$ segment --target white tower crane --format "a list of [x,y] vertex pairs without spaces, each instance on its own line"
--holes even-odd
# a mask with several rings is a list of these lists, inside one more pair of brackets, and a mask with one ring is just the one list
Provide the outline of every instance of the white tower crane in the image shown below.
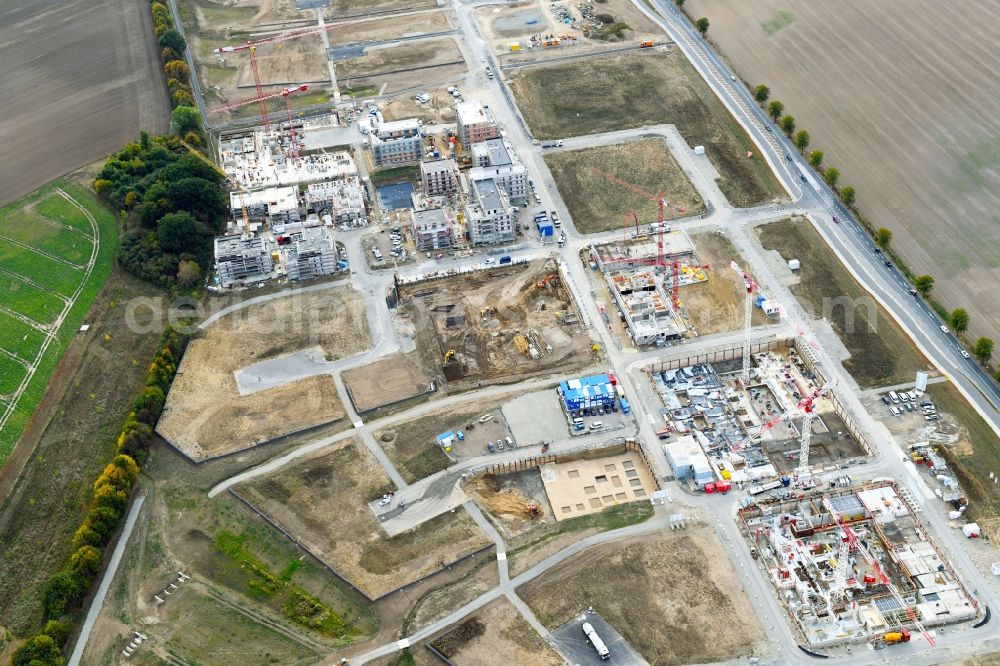
[[814,417],[814,403],[816,399],[828,392],[836,385],[836,379],[817,389],[811,394],[799,402],[798,405],[802,410],[803,414],[802,429],[800,442],[799,463],[796,472],[800,474],[808,472],[809,466],[809,453],[812,434],[812,421]]
[[917,630],[921,632],[929,645],[933,647],[936,642],[931,634],[926,630],[912,605],[907,603],[896,587],[882,569],[881,566],[868,549],[860,541],[847,522],[834,509],[828,497],[824,496],[822,502],[836,522],[840,524],[850,550],[861,553],[871,567],[877,581],[886,587],[895,601],[904,612],[907,617]]
[[751,324],[753,301],[754,294],[758,291],[758,285],[751,276],[747,273],[734,261],[731,264],[731,268],[743,278],[745,285],[745,301],[744,324],[743,352],[742,363],[742,380],[745,388],[749,385],[751,362],[750,356]]

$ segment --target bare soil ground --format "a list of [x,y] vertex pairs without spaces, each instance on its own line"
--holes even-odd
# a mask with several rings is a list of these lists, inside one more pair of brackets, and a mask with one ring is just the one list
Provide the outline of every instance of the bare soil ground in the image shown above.
[[443,11],[427,11],[360,22],[343,29],[336,29],[330,32],[329,39],[331,46],[369,42],[387,41],[401,37],[449,30],[451,26],[447,16]]
[[[213,663],[260,663],[258,658],[248,655],[241,646],[258,646],[259,654],[272,653],[264,662],[313,663],[315,653],[324,654],[345,645],[368,640],[378,632],[379,620],[363,598],[236,499],[228,495],[208,499],[204,486],[242,467],[231,458],[195,466],[173,450],[155,446],[143,475],[147,500],[90,641],[83,663],[113,663],[126,638],[137,628],[152,638],[136,656],[156,656],[148,662],[158,664],[172,655],[190,663],[211,654]],[[288,614],[291,587],[306,592],[345,623],[340,631],[313,630],[294,620]],[[158,605],[153,597],[176,578],[179,569],[191,576]],[[266,582],[263,571],[280,580],[278,584]]]
[[841,183],[857,186],[860,210],[874,225],[894,230],[893,244],[916,274],[929,273],[936,277],[935,296],[949,308],[964,307],[971,313],[970,337],[995,337],[1000,325],[1000,293],[994,287],[1000,280],[1000,229],[995,212],[1000,206],[1000,188],[996,188],[996,173],[1000,163],[1000,78],[996,77],[1000,54],[987,46],[996,41],[994,28],[1000,21],[1000,5],[993,3],[942,4],[929,0],[895,3],[864,0],[845,6],[801,0],[767,0],[735,3],[724,0],[690,0],[684,9],[692,15],[711,18],[710,36],[733,62],[743,78],[753,84],[764,82],[811,135],[813,145],[826,153],[827,161],[841,170]]
[[326,14],[328,20],[349,16],[366,15],[378,12],[400,11],[410,9],[432,6],[436,4],[433,0],[331,0],[329,8]]
[[348,440],[286,467],[270,476],[253,480],[237,487],[238,492],[307,546],[313,554],[330,564],[367,595],[377,597],[438,570],[443,566],[488,544],[488,540],[465,512],[447,513],[397,537],[386,538],[367,503],[392,490],[392,483],[361,443]]
[[369,48],[366,54],[358,58],[337,63],[338,82],[343,90],[359,84],[372,85],[381,90],[384,84],[386,92],[390,93],[458,78],[464,74],[466,66],[455,39],[450,36],[426,41],[402,42],[384,47]]
[[[737,330],[744,325],[744,282],[730,267],[732,260],[745,267],[746,262],[726,236],[711,232],[690,236],[696,248],[698,262],[710,265],[707,282],[683,286],[679,289],[679,296],[686,315],[699,334],[704,335],[721,332]],[[753,308],[751,320],[754,326],[770,323],[768,317],[758,308]]]
[[800,258],[801,268],[791,280],[790,289],[812,318],[824,318],[829,321],[851,355],[843,365],[862,388],[892,385],[912,380],[915,371],[932,369],[906,335],[879,304],[854,280],[808,221],[787,220],[756,227],[763,248],[778,251],[784,260]]
[[346,286],[279,298],[250,306],[219,319],[190,343],[178,374],[168,395],[166,409],[157,426],[158,432],[192,459],[202,460],[250,447],[262,441],[341,418],[345,413],[330,376],[318,376],[240,397],[233,372],[252,363],[318,345],[324,350],[328,361],[362,352],[370,346],[362,298]]
[[747,158],[747,151],[756,152],[756,147],[678,49],[647,52],[574,61],[551,65],[530,67],[511,73],[510,84],[522,112],[536,139],[559,138],[667,123],[675,124],[690,146],[704,145],[709,159],[720,175],[719,186],[731,204],[742,207],[760,204],[785,195],[766,163],[757,156]]
[[724,661],[748,654],[763,635],[735,572],[729,566],[728,559],[717,557],[723,547],[709,527],[696,526],[681,532],[668,532],[593,547],[575,556],[559,567],[520,587],[519,592],[543,624],[552,629],[560,626],[591,605],[649,662],[666,665],[691,663],[695,654],[700,662]]
[[[402,313],[414,323],[417,345],[425,372],[452,385],[469,386],[480,380],[490,380],[515,376],[523,378],[553,371],[568,372],[587,365],[591,359],[590,339],[578,325],[567,326],[561,323],[561,314],[572,310],[572,298],[564,286],[550,282],[547,288],[538,289],[537,282],[557,269],[549,260],[538,260],[530,264],[479,271],[469,274],[406,286],[401,289]],[[513,343],[516,334],[528,335],[532,330],[541,344],[541,356],[536,361],[518,352]],[[444,354],[455,349],[455,355],[447,366],[443,365]]]
[[[838,464],[848,459],[867,455],[860,444],[847,432],[846,424],[831,408],[826,410],[817,409],[818,418],[813,421],[813,435],[810,445],[809,463],[814,466],[822,466]],[[770,460],[780,473],[793,471],[798,465],[798,453],[801,445],[798,439],[776,439],[762,440],[761,445]]]
[[167,132],[170,108],[148,3],[120,0],[99,3],[71,0],[60,5],[58,18],[52,17],[50,1],[28,0],[24,2],[6,3],[0,9],[0,59],[4,64],[4,112],[0,124],[0,140],[9,159],[0,160],[0,205],[4,205],[62,175],[106,157],[130,141],[137,140],[140,129],[155,134]]
[[506,599],[499,599],[486,606],[471,617],[432,640],[431,644],[457,666],[471,666],[490,663],[501,664],[515,664],[527,666],[558,666],[563,663],[563,658],[549,646]]
[[609,146],[605,146],[548,154],[545,159],[563,199],[567,204],[575,227],[582,233],[593,233],[622,228],[627,212],[636,212],[642,226],[657,220],[657,203],[608,179],[594,169],[599,170],[653,194],[661,192],[672,205],[664,211],[667,219],[702,214],[706,209],[702,199],[667,147],[665,141],[658,139],[645,139]]
[[[453,461],[436,442],[436,436],[444,432],[462,430],[466,438],[464,442],[454,441],[452,457],[485,454],[486,441],[495,441],[509,433],[494,401],[468,402],[468,404],[423,416],[414,420],[374,433],[375,438],[406,481],[412,483],[449,466]],[[475,421],[491,409],[495,415],[487,424],[480,424]],[[470,424],[474,425],[471,430],[466,427]]]
[[[66,351],[31,422],[26,427],[14,454],[9,458],[0,485],[0,541],[3,545],[3,564],[0,568],[0,624],[22,634],[41,624],[41,586],[48,577],[62,567],[70,553],[70,540],[89,506],[93,482],[113,455],[121,425],[133,398],[145,379],[146,366],[158,344],[157,326],[139,316],[135,323],[150,327],[143,333],[130,326],[125,304],[132,298],[158,296],[161,292],[115,268],[87,315],[92,334],[76,338]],[[23,468],[15,486],[14,477]]]
[[413,94],[402,94],[392,99],[381,107],[384,119],[388,121],[410,118],[417,118],[426,123],[454,123],[456,119],[454,107],[456,101],[447,91],[447,86],[442,86],[435,88],[425,88],[418,91],[431,95],[431,101],[422,104],[415,102]]
[[343,372],[342,377],[358,412],[364,412],[380,406],[414,397],[427,391],[432,381],[418,366],[412,356],[396,353],[367,365],[357,367]]
[[415,606],[410,616],[412,629],[420,629],[446,616],[452,612],[499,585],[499,574],[494,553],[488,552],[483,554],[476,566],[469,568],[461,578],[450,584],[443,585],[425,595]]

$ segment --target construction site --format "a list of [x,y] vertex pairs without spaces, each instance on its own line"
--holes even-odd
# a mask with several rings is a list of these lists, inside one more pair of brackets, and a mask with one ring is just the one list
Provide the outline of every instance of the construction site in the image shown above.
[[836,469],[847,461],[857,461],[868,454],[867,445],[860,440],[833,391],[834,386],[818,376],[799,348],[807,343],[794,340],[770,345],[765,349],[751,353],[752,363],[743,367],[740,348],[718,353],[718,362],[691,364],[655,364],[647,369],[649,379],[662,403],[657,433],[676,478],[706,492],[728,492],[734,485],[748,488],[752,496],[769,492],[779,496],[790,492],[790,487],[811,488],[818,484],[813,474]]
[[978,603],[960,581],[948,561],[931,540],[917,518],[912,500],[889,480],[841,491],[807,493],[794,499],[759,502],[740,511],[740,518],[753,557],[758,559],[795,628],[810,647],[822,647],[851,642],[869,642],[877,649],[911,641],[911,628],[934,646],[930,628],[973,618],[979,614]]
[[517,377],[522,378],[550,371],[570,372],[591,362],[594,357],[591,341],[580,321],[578,313],[556,260],[540,259],[531,262],[483,269],[447,277],[398,284],[398,316],[412,327],[424,371],[449,383],[464,383]]

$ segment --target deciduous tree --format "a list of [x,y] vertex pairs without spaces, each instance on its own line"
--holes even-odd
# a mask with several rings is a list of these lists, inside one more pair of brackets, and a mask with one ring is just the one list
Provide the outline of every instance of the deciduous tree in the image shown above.
[[855,203],[855,197],[856,195],[854,186],[846,186],[841,189],[840,194],[841,199],[844,204],[849,207]]
[[891,230],[885,227],[879,227],[875,233],[875,239],[878,245],[884,248],[888,247],[890,245],[893,235]]
[[810,134],[805,130],[800,130],[795,133],[794,140],[796,147],[800,152],[804,152],[810,142]]
[[31,638],[14,653],[10,663],[14,666],[64,666],[65,660],[59,646],[52,637],[44,634],[37,634]]
[[198,110],[194,107],[185,105],[176,107],[171,113],[170,126],[172,134],[181,135],[189,131],[193,131],[200,132],[202,128],[202,121]]
[[981,337],[976,342],[974,348],[974,354],[981,363],[985,364],[991,359],[994,347],[994,340],[985,337]]
[[784,115],[780,121],[780,125],[785,134],[790,137],[794,133],[795,129],[795,118],[791,115]]
[[955,331],[960,333],[966,331],[969,325],[970,317],[967,311],[963,308],[956,308],[951,313],[949,317],[949,322],[951,326]]
[[158,42],[161,48],[170,48],[179,54],[183,54],[187,47],[184,37],[174,28],[169,28],[160,35]]
[[819,150],[814,150],[810,152],[808,158],[809,164],[815,169],[819,169],[822,164],[824,157],[824,153]]
[[768,105],[767,109],[769,114],[773,121],[777,122],[784,110],[784,104],[778,100],[772,100]]
[[915,288],[921,295],[926,296],[932,291],[934,285],[935,279],[933,276],[925,274],[914,278],[913,283]]
[[760,84],[754,88],[753,94],[756,101],[763,107],[769,98],[770,94],[770,90],[768,86],[763,84]]
[[839,179],[840,171],[834,167],[828,167],[824,170],[823,175],[824,179],[830,187],[835,188]]
[[709,20],[705,17],[701,17],[695,21],[695,26],[703,37],[706,33],[710,26]]

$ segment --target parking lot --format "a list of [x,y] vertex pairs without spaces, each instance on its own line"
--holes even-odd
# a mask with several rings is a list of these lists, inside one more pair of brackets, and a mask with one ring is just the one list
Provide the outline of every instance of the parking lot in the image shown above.
[[931,422],[939,420],[936,407],[929,397],[924,397],[922,392],[914,390],[907,391],[891,391],[880,396],[881,401],[891,416],[898,417],[911,414],[922,418],[926,421]]
[[544,441],[553,441],[566,438],[567,432],[566,417],[560,406],[559,397],[553,389],[528,393],[503,405],[503,414],[516,440],[525,446]]
[[585,611],[572,620],[553,632],[552,636],[559,652],[571,663],[580,666],[596,666],[607,663],[601,659],[593,646],[588,640],[582,628],[583,623],[589,623],[609,650],[610,654],[609,662],[619,666],[643,665],[647,663],[618,632],[595,611]]
[[413,262],[415,258],[415,247],[408,223],[409,212],[405,212],[406,220],[380,225],[378,233],[365,236],[362,240],[367,262],[373,268],[384,268]]

